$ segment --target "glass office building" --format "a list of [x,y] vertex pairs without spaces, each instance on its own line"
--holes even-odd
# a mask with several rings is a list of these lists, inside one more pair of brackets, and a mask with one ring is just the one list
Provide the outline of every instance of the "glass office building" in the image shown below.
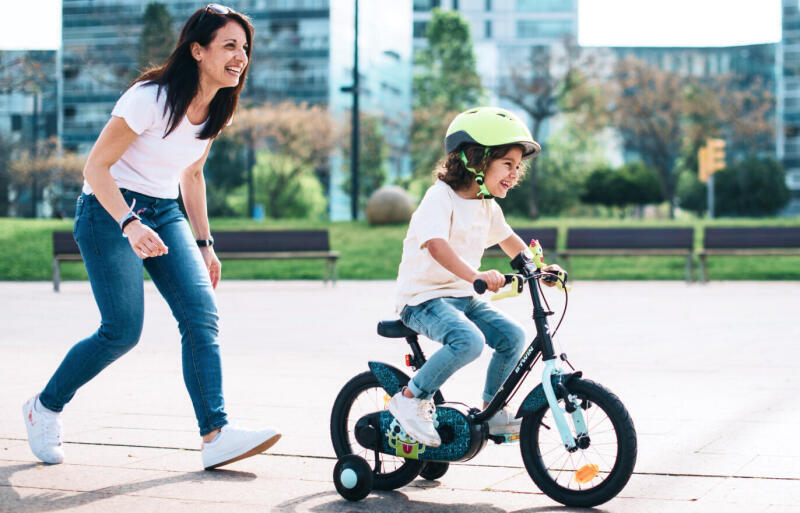
[[787,183],[792,195],[790,203],[786,210],[787,214],[800,215],[800,4],[795,0],[782,0],[782,39],[778,46],[777,57],[777,67],[780,78],[778,82],[777,106],[779,123],[777,136],[778,144],[778,157],[782,162],[787,174]]
[[[231,0],[225,4],[250,16],[255,27],[254,51],[243,100],[278,102],[286,100],[326,105],[342,123],[348,123],[353,96],[340,90],[352,82],[354,29],[354,1],[304,0]],[[138,0],[63,0],[63,140],[67,146],[82,151],[88,151],[105,123],[116,100],[137,73],[139,36],[146,2]],[[359,9],[360,87],[360,110],[381,116],[389,148],[389,177],[405,176],[410,170],[407,150],[411,103],[412,0],[361,0]],[[331,163],[331,217],[339,219],[349,212],[337,186],[341,180],[341,158],[334,154]],[[161,0],[173,17],[176,37],[183,21],[198,7],[199,3],[180,0]]]

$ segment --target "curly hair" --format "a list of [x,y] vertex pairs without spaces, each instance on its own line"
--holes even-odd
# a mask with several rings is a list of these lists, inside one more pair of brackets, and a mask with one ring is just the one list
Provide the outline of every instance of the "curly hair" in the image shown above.
[[[434,172],[435,177],[447,183],[452,189],[457,191],[469,188],[474,181],[476,175],[468,170],[461,158],[461,149],[447,155]],[[517,144],[509,144],[500,146],[488,147],[476,145],[466,146],[463,150],[471,168],[480,173],[484,173],[493,161],[505,157],[512,148],[518,148],[524,152],[524,146]],[[519,182],[523,179],[527,165],[524,160],[519,167]],[[485,153],[488,148],[488,154]]]

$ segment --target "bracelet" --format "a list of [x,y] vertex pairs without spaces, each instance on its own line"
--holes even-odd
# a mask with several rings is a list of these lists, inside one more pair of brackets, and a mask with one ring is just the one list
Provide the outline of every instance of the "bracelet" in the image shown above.
[[124,232],[125,227],[132,222],[136,220],[142,220],[139,216],[133,212],[129,212],[120,220],[119,225],[124,237],[128,237]]
[[214,238],[210,235],[208,239],[197,239],[196,242],[199,247],[208,247],[213,246],[214,242]]

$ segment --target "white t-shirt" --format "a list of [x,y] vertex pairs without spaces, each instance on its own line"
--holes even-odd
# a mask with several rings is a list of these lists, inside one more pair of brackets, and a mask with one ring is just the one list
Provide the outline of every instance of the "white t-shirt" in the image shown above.
[[[118,161],[110,167],[111,174],[118,186],[150,196],[161,198],[178,198],[180,172],[201,158],[210,140],[196,139],[204,124],[193,126],[185,116],[179,125],[164,139],[167,128],[168,115],[164,114],[167,92],[163,87],[157,99],[158,85],[139,82],[126,91],[117,102],[110,115],[124,119],[127,124],[138,136]],[[88,183],[84,182],[83,191],[89,195],[92,191]]]
[[398,271],[396,307],[398,313],[407,305],[416,305],[436,297],[464,297],[474,295],[473,285],[450,272],[433,259],[425,245],[432,239],[439,238],[446,240],[457,254],[473,267],[478,269],[485,249],[506,239],[514,233],[506,222],[500,206],[492,199],[466,199],[461,197],[445,182],[438,180],[427,191],[411,219],[407,235],[404,241],[402,259]]

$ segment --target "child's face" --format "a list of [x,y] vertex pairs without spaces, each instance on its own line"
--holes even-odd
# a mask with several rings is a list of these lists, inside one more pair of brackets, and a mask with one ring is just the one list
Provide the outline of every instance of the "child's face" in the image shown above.
[[509,190],[516,185],[519,177],[519,169],[522,159],[522,150],[515,146],[510,149],[506,155],[496,160],[492,161],[485,173],[484,183],[492,196],[501,198],[505,198]]

